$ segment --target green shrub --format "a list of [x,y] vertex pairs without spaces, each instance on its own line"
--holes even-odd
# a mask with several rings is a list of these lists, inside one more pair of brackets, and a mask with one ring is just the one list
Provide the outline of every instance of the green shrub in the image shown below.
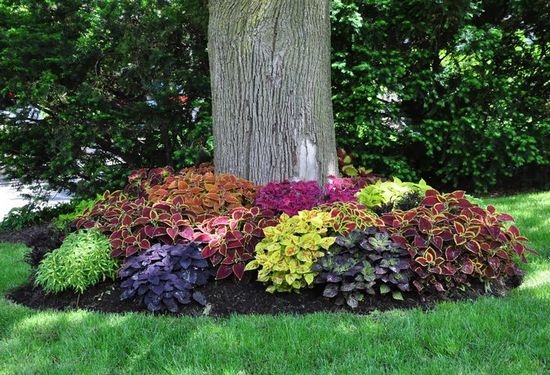
[[46,291],[55,293],[70,289],[81,293],[87,288],[107,278],[115,279],[118,262],[109,256],[110,248],[108,239],[96,230],[82,230],[69,234],[59,248],[47,254],[38,266],[35,279],[35,284],[42,286]]
[[59,215],[70,211],[73,207],[68,203],[60,203],[54,206],[46,206],[36,202],[32,202],[20,207],[12,208],[0,223],[0,232],[19,230],[35,225],[45,224],[50,223],[53,219]]
[[312,271],[311,267],[318,258],[324,255],[322,249],[327,250],[334,241],[334,237],[327,237],[328,231],[331,226],[330,213],[313,210],[304,210],[291,217],[286,214],[281,215],[279,224],[273,227],[267,227],[263,229],[265,238],[255,247],[255,259],[248,263],[245,270],[260,268],[258,272],[258,281],[271,283],[266,290],[272,293],[276,291],[280,292],[297,291],[307,286],[311,286],[317,273]]

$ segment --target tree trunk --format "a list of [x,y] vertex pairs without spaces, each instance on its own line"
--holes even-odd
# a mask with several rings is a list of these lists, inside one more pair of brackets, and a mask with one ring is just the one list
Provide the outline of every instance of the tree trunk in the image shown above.
[[234,174],[260,184],[272,181],[293,180],[316,180],[323,183],[328,175],[337,175],[336,149],[331,98],[330,72],[330,0],[210,0],[209,39],[208,47],[210,61],[214,139],[214,164],[217,172]]

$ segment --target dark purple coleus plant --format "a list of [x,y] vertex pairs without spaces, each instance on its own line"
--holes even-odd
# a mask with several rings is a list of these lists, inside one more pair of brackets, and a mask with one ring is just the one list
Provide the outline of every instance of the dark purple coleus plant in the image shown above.
[[283,212],[291,216],[296,215],[298,211],[311,209],[321,203],[323,196],[322,190],[316,181],[284,181],[282,182],[271,182],[259,189],[256,196],[255,205],[261,208],[273,210],[279,212]]
[[187,244],[166,245],[156,244],[143,253],[127,258],[125,263],[119,272],[119,276],[122,280],[121,286],[123,290],[121,300],[139,297],[149,310],[154,312],[167,310],[171,312],[178,312],[178,304],[189,304],[193,300],[202,305],[206,305],[206,298],[202,293],[193,290],[197,286],[204,285],[212,275],[208,262],[202,257],[200,249],[196,243],[185,243]]

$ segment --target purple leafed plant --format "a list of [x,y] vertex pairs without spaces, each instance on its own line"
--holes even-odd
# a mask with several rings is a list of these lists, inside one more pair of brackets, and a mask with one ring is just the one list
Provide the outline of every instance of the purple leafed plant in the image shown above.
[[322,190],[316,181],[284,181],[282,182],[271,182],[260,188],[256,196],[255,205],[265,209],[270,209],[279,212],[283,212],[291,216],[296,215],[298,211],[311,209],[321,203],[323,196]]
[[189,304],[193,300],[202,305],[206,305],[206,298],[202,293],[193,290],[196,286],[205,285],[212,274],[207,261],[202,257],[198,244],[192,243],[187,244],[165,245],[156,244],[146,251],[138,255],[129,257],[119,272],[119,276],[122,280],[121,286],[123,290],[120,300],[139,297],[149,310],[154,312],[167,310],[171,312],[178,312],[178,304]]

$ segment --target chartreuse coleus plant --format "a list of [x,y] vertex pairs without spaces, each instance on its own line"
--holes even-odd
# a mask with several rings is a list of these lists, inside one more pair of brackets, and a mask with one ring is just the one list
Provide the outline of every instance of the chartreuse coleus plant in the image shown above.
[[93,230],[81,230],[68,234],[60,247],[44,256],[37,268],[35,279],[35,284],[42,286],[46,291],[55,293],[70,289],[82,294],[89,287],[107,279],[114,279],[120,262],[110,256],[110,245],[108,239],[98,231]]
[[263,228],[265,238],[256,245],[255,252],[255,258],[246,265],[245,270],[251,270],[258,269],[258,281],[269,284],[266,290],[271,293],[278,292],[300,291],[304,287],[312,286],[317,272],[312,271],[312,266],[334,242],[335,238],[328,235],[331,224],[330,213],[314,210],[302,210],[296,215],[290,216],[284,213],[280,216],[279,223],[275,226]]
[[216,268],[216,279],[223,279],[233,275],[239,280],[242,278],[246,263],[253,259],[255,246],[264,238],[264,228],[276,225],[278,221],[273,211],[255,207],[249,208],[239,207],[233,209],[226,215],[208,219],[197,225],[195,241],[206,243],[201,252],[203,257],[209,259]]
[[410,257],[407,251],[398,244],[392,241],[388,234],[375,227],[370,227],[364,230],[355,230],[345,236],[337,236],[334,243],[312,267],[312,271],[319,272],[315,279],[315,283],[325,285],[323,296],[329,298],[334,298],[337,305],[345,304],[355,309],[360,301],[364,300],[366,295],[383,294],[391,292],[394,298],[402,299],[401,291],[410,291]]
[[422,178],[418,183],[410,182],[404,182],[394,176],[393,181],[378,181],[373,184],[370,184],[366,186],[357,193],[358,202],[370,208],[384,204],[397,202],[408,193],[412,192],[416,192],[422,195],[430,188]]
[[281,182],[271,182],[258,189],[254,205],[259,207],[272,210],[278,213],[285,213],[290,216],[297,214],[298,211],[311,209],[322,202],[323,193],[317,181],[283,181]]
[[392,240],[406,249],[412,258],[411,269],[416,276],[413,284],[419,292],[429,287],[441,292],[448,288],[466,286],[474,279],[487,282],[494,278],[520,276],[522,272],[516,264],[517,260],[526,261],[526,253],[536,253],[525,245],[527,239],[521,235],[517,227],[512,224],[514,218],[504,213],[497,213],[493,206],[489,206],[485,209],[467,200],[463,191],[457,191],[444,195],[433,189],[427,191],[424,199],[419,207],[406,211],[397,210],[382,216]]
[[211,275],[208,263],[202,256],[198,245],[194,243],[187,244],[165,245],[156,244],[143,253],[128,258],[118,274],[122,281],[121,286],[123,290],[120,299],[139,298],[149,311],[164,311],[177,312],[179,304],[190,304],[193,300],[202,305],[206,305],[206,297],[194,288],[206,284]]
[[128,257],[148,249],[155,243],[166,244],[173,244],[186,241],[192,241],[194,237],[194,229],[195,215],[192,211],[186,210],[186,207],[177,205],[172,202],[148,202],[144,196],[137,199],[130,197],[122,191],[116,191],[112,193],[108,192],[89,210],[76,221],[76,228],[96,228],[108,237],[112,247],[111,256],[116,257]]

